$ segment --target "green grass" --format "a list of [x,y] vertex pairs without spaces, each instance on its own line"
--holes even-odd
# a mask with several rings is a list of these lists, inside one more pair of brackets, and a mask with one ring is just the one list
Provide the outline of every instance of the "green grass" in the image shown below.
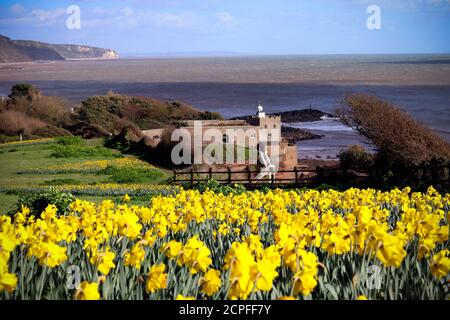
[[[13,152],[5,152],[0,154],[0,186],[3,187],[11,185],[22,185],[26,184],[33,185],[40,185],[47,181],[58,179],[73,179],[78,180],[82,183],[93,183],[106,181],[106,177],[98,176],[94,174],[47,174],[41,175],[17,174],[18,171],[38,167],[54,166],[83,161],[92,160],[108,159],[108,157],[95,157],[87,159],[67,158],[50,158],[48,157],[53,151],[51,143],[44,145],[16,146],[10,148],[17,150]],[[102,139],[96,139],[95,143],[100,146]]]
[[[56,142],[47,144],[3,147],[0,156],[0,188],[3,189],[19,185],[36,186],[43,186],[73,184],[84,184],[107,183],[114,180],[114,176],[110,174],[84,173],[54,174],[18,174],[17,172],[33,168],[42,167],[56,166],[65,164],[106,159],[115,159],[118,155],[122,156],[119,151],[115,150],[108,156],[95,156],[87,158],[58,158],[48,157],[53,153]],[[17,201],[18,196],[4,193],[0,193],[0,212],[4,213]],[[151,175],[145,181],[145,183],[153,184],[162,182],[170,176],[170,171],[164,170],[154,169],[157,174]],[[84,140],[85,147],[99,148],[103,143],[103,139]],[[129,183],[136,183],[141,182],[130,179],[122,178]],[[98,203],[106,197],[99,197]]]
[[0,193],[0,215],[6,214],[8,211],[12,209],[17,201],[18,201],[19,197],[18,195],[13,195],[2,193]]
[[112,183],[147,183],[164,178],[164,174],[159,169],[155,168],[128,167],[127,167],[109,167],[99,172],[111,175],[110,176],[109,181]]

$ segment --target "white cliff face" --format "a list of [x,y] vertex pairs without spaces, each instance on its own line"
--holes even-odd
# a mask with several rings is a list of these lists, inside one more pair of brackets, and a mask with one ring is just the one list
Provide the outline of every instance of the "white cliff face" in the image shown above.
[[71,46],[71,54],[76,57],[78,58],[97,59],[114,59],[119,57],[119,56],[116,51],[109,49],[104,49],[95,47],[85,46]]
[[117,52],[113,50],[107,49],[106,49],[102,56],[102,58],[107,59],[112,59],[119,58],[119,56]]
[[36,41],[18,40],[12,40],[6,37],[0,35],[0,62],[4,62],[46,60],[59,60],[82,59],[114,59],[119,58],[118,53],[114,50],[88,46],[84,45],[72,45],[50,44]]

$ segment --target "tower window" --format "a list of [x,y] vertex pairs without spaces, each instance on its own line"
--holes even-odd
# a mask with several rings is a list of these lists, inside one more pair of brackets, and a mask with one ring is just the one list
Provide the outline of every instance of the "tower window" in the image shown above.
[[223,143],[229,143],[229,138],[227,134],[224,134],[223,137]]

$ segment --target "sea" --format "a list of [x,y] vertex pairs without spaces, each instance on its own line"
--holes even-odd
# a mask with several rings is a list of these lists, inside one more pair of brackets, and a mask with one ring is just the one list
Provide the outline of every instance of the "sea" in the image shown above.
[[[396,105],[424,124],[432,128],[445,139],[450,141],[450,55],[314,55],[310,56],[250,56],[206,57],[156,57],[124,58],[112,60],[85,60],[0,64],[0,96],[7,96],[12,85],[19,82],[28,82],[36,85],[44,94],[62,96],[75,105],[90,96],[104,94],[109,91],[138,96],[149,96],[164,99],[184,101],[199,109],[220,112],[225,118],[254,114],[258,104],[262,103],[267,113],[312,108],[332,113],[338,108],[347,93],[361,92],[375,95]],[[365,138],[333,118],[326,118],[321,121],[285,124],[323,135],[323,139],[298,142],[299,159],[336,159],[340,150],[352,144],[362,144],[371,150],[375,149]]]

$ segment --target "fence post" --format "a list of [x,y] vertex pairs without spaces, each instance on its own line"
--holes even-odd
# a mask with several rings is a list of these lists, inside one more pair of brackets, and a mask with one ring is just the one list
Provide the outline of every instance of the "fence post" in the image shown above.
[[296,165],[294,169],[295,173],[295,184],[298,185],[298,168]]
[[193,187],[194,183],[193,169],[190,169],[190,179],[191,187]]
[[246,169],[247,169],[248,179],[248,183],[250,186],[252,182],[251,181],[251,171],[249,166],[248,165]]
[[323,171],[322,167],[318,166],[316,166],[316,182],[317,184],[321,184],[323,181]]
[[271,184],[273,187],[275,180],[275,173],[271,174]]
[[209,180],[212,180],[212,169],[210,166],[209,171]]
[[231,186],[232,181],[231,178],[231,168],[229,167],[227,167],[228,171],[228,182]]

